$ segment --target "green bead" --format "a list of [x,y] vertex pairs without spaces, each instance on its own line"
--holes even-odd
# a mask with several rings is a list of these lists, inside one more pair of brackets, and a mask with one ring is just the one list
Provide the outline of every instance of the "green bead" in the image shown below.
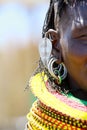
[[58,77],[58,84],[61,84],[62,83],[62,79],[59,75]]

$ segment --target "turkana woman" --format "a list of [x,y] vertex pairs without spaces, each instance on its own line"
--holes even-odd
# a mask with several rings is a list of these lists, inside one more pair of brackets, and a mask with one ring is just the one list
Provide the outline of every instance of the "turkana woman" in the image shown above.
[[39,67],[37,71],[30,81],[30,85],[33,93],[38,99],[33,105],[27,117],[29,121],[27,127],[28,130],[87,130],[87,0],[51,0],[49,8],[47,13],[46,18],[44,23],[42,36],[43,38],[39,46],[40,58]]

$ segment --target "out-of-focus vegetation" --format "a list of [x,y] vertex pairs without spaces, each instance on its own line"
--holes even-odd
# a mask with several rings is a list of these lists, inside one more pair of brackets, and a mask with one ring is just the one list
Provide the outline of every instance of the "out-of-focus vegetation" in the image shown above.
[[[15,130],[24,129],[24,125],[26,121],[26,114],[28,113],[32,103],[34,99],[32,98],[34,98],[31,93],[30,89],[28,89],[25,91],[24,91],[26,87],[28,84],[29,79],[37,66],[39,58],[38,47],[39,38],[41,38],[41,34],[40,36],[41,30],[41,20],[43,23],[44,19],[44,14],[47,12],[44,10],[42,10],[42,14],[40,14],[41,12],[41,9],[39,13],[39,9],[36,15],[36,13],[31,14],[36,7],[36,11],[40,6],[40,3],[39,3],[39,7],[37,2],[42,2],[38,0],[39,1],[30,0],[29,2],[28,0],[22,1],[18,1],[18,0],[14,2],[16,2],[21,5],[29,11],[28,13],[32,15],[28,17],[29,20],[33,19],[32,20],[30,27],[31,31],[30,29],[29,37],[24,39],[23,39],[22,35],[20,38],[19,35],[20,34],[22,34],[23,28],[27,28],[26,22],[25,23],[26,26],[20,26],[19,25],[24,22],[22,21],[15,23],[17,24],[12,23],[12,19],[10,22],[9,18],[12,16],[13,19],[13,15],[12,14],[8,16],[4,16],[5,13],[0,14],[0,18],[4,18],[3,19],[2,23],[0,20],[0,26],[4,31],[7,27],[7,30],[2,32],[0,28],[0,130]],[[2,11],[2,5],[5,5],[13,2],[14,1],[3,0],[4,1],[0,1],[0,11]],[[8,34],[10,29],[11,29],[10,26],[11,23],[11,26],[14,26],[12,33],[12,35],[10,31],[10,35]],[[18,28],[20,27],[20,32],[18,31],[18,34],[15,33],[17,33],[17,26]],[[47,8],[43,6],[45,5],[43,4],[41,4],[41,8]],[[25,32],[24,32],[25,36],[29,34]],[[9,24],[5,24],[8,22],[8,19],[10,23]],[[2,38],[2,34],[6,36]],[[47,2],[44,0],[42,0],[43,2]],[[4,42],[2,42],[3,40],[4,39]],[[23,30],[26,31],[26,29]],[[5,39],[6,38],[7,38],[6,41]],[[9,39],[10,36],[10,41]],[[36,6],[37,4],[37,8]],[[42,16],[43,13],[43,17]],[[6,20],[7,18],[7,22]]]
[[28,81],[30,77],[33,73],[33,72],[37,65],[36,63],[38,60],[38,54],[37,47],[35,44],[31,44],[27,46],[25,47],[27,48],[21,48],[17,50],[14,50],[9,53],[1,53],[0,56],[0,126],[7,125],[8,125],[9,121],[10,120],[14,117],[16,118],[21,116],[25,116],[29,110],[30,107],[32,103],[32,99],[30,90],[29,88],[25,91],[24,91],[27,85],[28,85]]

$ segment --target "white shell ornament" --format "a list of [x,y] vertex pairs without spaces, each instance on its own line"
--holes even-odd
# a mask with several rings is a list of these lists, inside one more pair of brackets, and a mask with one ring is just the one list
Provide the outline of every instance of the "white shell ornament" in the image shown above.
[[47,66],[48,62],[49,59],[51,54],[52,48],[52,44],[50,40],[46,37],[44,38],[42,38],[39,44],[39,53],[42,61],[45,66]]

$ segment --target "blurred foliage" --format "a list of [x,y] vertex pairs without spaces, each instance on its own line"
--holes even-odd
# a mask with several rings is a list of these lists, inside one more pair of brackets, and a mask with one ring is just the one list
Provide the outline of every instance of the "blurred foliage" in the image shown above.
[[29,89],[28,88],[25,92],[24,89],[25,89],[29,79],[37,65],[36,63],[38,60],[38,53],[36,44],[30,44],[24,48],[17,49],[15,50],[11,50],[11,52],[5,52],[0,54],[0,124],[3,124],[7,118],[8,119],[12,117],[21,116],[22,116],[27,114],[32,103],[32,98],[30,93],[31,93]]
[[[38,17],[40,17],[39,14],[38,16],[35,14],[35,19],[32,20],[34,22],[30,25],[32,33],[29,36],[28,39],[25,39],[25,41],[19,38],[19,40],[15,38],[15,37],[13,38],[13,35],[11,35],[11,40],[8,41],[12,41],[9,44],[7,40],[6,43],[4,44],[1,42],[2,37],[0,32],[0,130],[5,130],[4,128],[6,127],[6,130],[17,130],[21,128],[16,129],[16,127],[13,128],[14,122],[17,122],[18,124],[22,125],[23,123],[21,124],[22,121],[20,122],[19,117],[26,116],[26,115],[29,112],[29,110],[32,104],[32,103],[35,100],[35,97],[32,95],[32,92],[30,91],[30,88],[25,91],[24,91],[27,85],[31,76],[31,77],[38,64],[38,60],[39,60],[38,47],[37,46],[40,36],[36,35],[39,34],[38,31],[40,29],[39,27],[42,26],[40,24],[43,18],[44,17],[38,18]],[[34,9],[35,5],[45,1],[44,2],[48,0],[3,0],[3,1],[0,1],[0,8],[2,4],[5,4],[9,2],[17,2],[23,4],[25,6],[26,9],[29,9],[28,11],[30,11],[30,8]],[[2,27],[2,30],[3,30],[3,28],[2,25],[4,25],[5,24],[4,29],[5,29],[6,23],[7,21],[2,20],[2,25],[0,27]],[[36,11],[38,7],[40,7],[40,10],[41,10],[42,6],[37,6]],[[14,27],[15,32],[16,32],[17,27],[16,28]],[[9,15],[6,15],[7,20]],[[40,15],[42,16],[42,13],[44,12],[44,10],[43,11]],[[26,27],[28,30],[27,25],[23,27]],[[23,30],[20,29],[20,32],[22,32]],[[31,27],[31,25],[34,25],[34,27]],[[6,38],[8,38],[8,35],[6,35]],[[13,34],[16,34],[16,33],[12,32]],[[6,34],[6,30],[4,35]],[[7,32],[9,32],[8,29]],[[3,34],[3,31],[2,31],[2,34]],[[27,34],[24,32],[24,34]],[[8,13],[6,12],[6,14]],[[40,13],[39,11],[38,13]],[[5,16],[3,18],[5,18]],[[9,29],[9,27],[7,27]],[[34,12],[35,12],[35,9]],[[11,24],[14,25],[14,24]],[[33,17],[34,18],[34,16]]]

